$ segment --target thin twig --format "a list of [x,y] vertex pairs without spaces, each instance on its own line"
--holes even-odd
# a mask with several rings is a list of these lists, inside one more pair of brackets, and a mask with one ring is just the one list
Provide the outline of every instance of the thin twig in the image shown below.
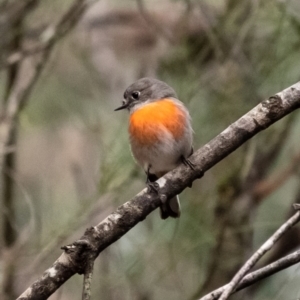
[[281,237],[293,226],[300,220],[300,214],[299,209],[295,214],[278,229],[260,248],[253,254],[243,266],[236,274],[231,281],[226,287],[219,300],[227,300],[230,295],[235,289],[244,276],[266,252],[268,252]]
[[298,168],[299,168],[300,158],[300,152],[297,152],[292,158],[288,165],[283,167],[281,170],[277,170],[276,173],[270,175],[268,178],[261,181],[257,183],[254,187],[253,192],[256,197],[260,200],[263,199],[272,193],[280,188],[290,177],[296,173]]
[[[278,272],[287,268],[300,262],[300,250],[298,250],[268,265],[255,271],[250,273],[244,277],[233,292],[234,293],[251,285]],[[228,285],[225,285],[199,299],[200,300],[217,300],[224,291]]]
[[95,258],[90,258],[87,264],[87,266],[84,275],[83,289],[82,300],[90,300],[91,298],[91,286],[93,273],[94,261]]

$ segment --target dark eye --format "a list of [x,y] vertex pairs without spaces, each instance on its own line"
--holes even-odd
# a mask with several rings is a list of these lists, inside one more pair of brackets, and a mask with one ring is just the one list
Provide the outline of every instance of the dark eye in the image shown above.
[[140,92],[136,91],[134,91],[134,93],[133,91],[131,95],[132,97],[133,98],[137,100],[139,99]]

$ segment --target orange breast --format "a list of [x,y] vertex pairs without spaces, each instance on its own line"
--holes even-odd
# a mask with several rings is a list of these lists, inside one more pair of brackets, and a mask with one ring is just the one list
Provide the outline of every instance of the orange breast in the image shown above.
[[147,104],[138,109],[130,115],[129,132],[132,139],[140,144],[144,146],[149,146],[158,141],[164,138],[161,134],[161,130],[167,129],[174,137],[176,139],[181,138],[186,124],[186,115],[184,111],[177,105],[173,103],[170,99],[161,99],[161,100]]

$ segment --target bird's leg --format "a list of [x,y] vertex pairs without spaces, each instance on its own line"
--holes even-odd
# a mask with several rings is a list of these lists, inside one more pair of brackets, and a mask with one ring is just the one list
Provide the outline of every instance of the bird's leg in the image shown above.
[[[193,170],[195,170],[195,165],[187,158],[186,158],[182,155],[181,157],[181,161],[184,165],[189,167]],[[194,151],[192,147],[191,151],[190,156],[192,155]],[[192,181],[188,186],[191,188],[192,186]]]
[[146,176],[147,174],[146,185],[148,186],[148,190],[149,192],[153,192],[158,193],[158,189],[159,187],[158,183],[154,182],[159,178],[156,175],[152,174],[150,174],[150,170],[151,166],[150,164],[147,169]]
[[[189,167],[193,170],[195,170],[195,164],[194,164],[187,158],[185,158],[182,154],[181,159],[181,161],[184,165]],[[199,178],[203,177],[204,173],[204,171],[202,170],[200,170],[198,178]],[[193,149],[192,147],[190,157],[193,153]],[[187,186],[192,187],[192,183],[191,183]]]

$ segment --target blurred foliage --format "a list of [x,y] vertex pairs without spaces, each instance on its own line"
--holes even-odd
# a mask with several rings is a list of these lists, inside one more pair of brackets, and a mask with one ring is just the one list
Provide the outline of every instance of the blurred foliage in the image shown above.
[[[18,224],[18,232],[30,225],[27,242],[18,255],[15,287],[19,293],[61,254],[59,247],[79,237],[86,227],[98,223],[119,205],[130,199],[144,187],[145,176],[131,158],[127,134],[127,114],[112,112],[122,99],[122,82],[116,86],[105,83],[91,52],[96,50],[87,46],[81,35],[89,37],[89,32],[80,26],[71,36],[59,44],[20,118],[20,130],[18,146],[18,168],[15,174]],[[299,152],[300,119],[297,111],[291,122],[287,117],[260,134],[205,174],[203,178],[181,194],[182,216],[179,220],[161,221],[157,210],[120,240],[103,252],[96,262],[93,289],[94,299],[149,299],[195,299],[205,292],[224,283],[236,269],[283,221],[299,187],[299,174],[295,173],[259,203],[251,202],[250,208],[239,208],[239,200],[254,188],[254,181],[267,179],[270,175],[280,173],[281,169],[292,162],[294,155]],[[196,149],[203,145],[262,100],[298,81],[300,76],[300,1],[258,1],[195,1],[172,1],[166,4],[183,7],[180,11],[188,15],[189,9],[202,11],[202,16],[209,24],[205,30],[185,33],[176,43],[168,44],[167,51],[158,56],[157,76],[175,88],[180,99],[186,104],[192,116]],[[295,266],[274,276],[252,291],[252,299],[295,299],[300,296],[297,287],[299,268]],[[27,21],[26,26],[29,33],[56,19],[57,15],[73,1],[44,0]],[[79,299],[82,277],[74,276],[51,299]],[[137,55],[118,57],[118,51],[108,47],[107,61],[115,54],[118,62],[127,61],[119,76],[136,79],[130,66],[138,60]],[[104,2],[103,10],[99,9],[99,15],[105,15],[105,9],[138,12],[132,1]],[[223,234],[221,229],[227,226],[231,229],[223,235],[228,245],[221,251],[217,266],[212,265]],[[263,164],[255,160],[271,153],[275,144],[277,150],[269,165],[263,171]],[[228,212],[244,215],[246,209],[248,213],[245,223],[232,224]],[[149,12],[160,9],[159,2],[147,1],[146,5]],[[233,236],[243,236],[247,241],[242,251]],[[0,92],[5,88],[5,71],[1,70]],[[215,279],[208,283],[207,279],[213,271],[219,274],[220,280]],[[212,20],[204,7],[204,3],[215,16]],[[110,39],[109,27],[103,34]],[[240,299],[241,293],[232,298]],[[280,134],[289,126],[285,134]]]

